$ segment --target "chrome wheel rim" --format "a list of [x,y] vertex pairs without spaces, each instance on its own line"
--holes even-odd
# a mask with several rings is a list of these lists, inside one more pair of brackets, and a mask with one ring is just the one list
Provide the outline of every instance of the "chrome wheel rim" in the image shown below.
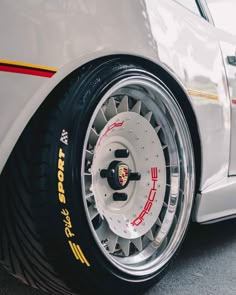
[[[194,165],[193,152],[188,128],[183,115],[177,103],[173,97],[160,82],[148,77],[133,76],[129,78],[125,78],[115,84],[104,94],[93,113],[86,133],[82,158],[81,177],[84,203],[87,219],[96,242],[105,257],[118,269],[136,277],[153,274],[160,270],[171,258],[177,250],[183,238],[187,227],[191,212],[194,190]],[[128,156],[123,153],[121,158],[116,156],[116,150],[128,151]],[[131,181],[135,171],[142,177],[138,180]],[[119,183],[113,186],[113,180]]]

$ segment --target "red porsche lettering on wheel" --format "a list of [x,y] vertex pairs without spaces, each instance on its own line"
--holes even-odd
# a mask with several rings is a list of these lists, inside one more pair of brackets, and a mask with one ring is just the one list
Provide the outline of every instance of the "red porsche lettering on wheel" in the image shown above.
[[133,221],[131,223],[132,226],[138,226],[144,221],[145,217],[150,211],[153,205],[153,203],[155,199],[157,190],[156,185],[156,184],[158,180],[158,171],[157,167],[153,167],[155,168],[151,168],[152,186],[152,187],[149,192],[148,199],[144,207],[144,208],[136,219]]
[[101,137],[99,141],[98,146],[99,146],[104,137],[113,129],[119,127],[121,127],[124,123],[124,121],[120,122],[116,122],[112,124],[109,126],[108,127],[104,133]]

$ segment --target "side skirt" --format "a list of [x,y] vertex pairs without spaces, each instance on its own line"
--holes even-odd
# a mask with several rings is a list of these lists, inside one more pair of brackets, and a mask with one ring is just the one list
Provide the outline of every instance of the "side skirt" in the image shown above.
[[212,223],[227,219],[236,217],[236,176],[232,177],[229,177],[206,189],[197,195],[194,212],[193,213],[193,221],[200,223]]

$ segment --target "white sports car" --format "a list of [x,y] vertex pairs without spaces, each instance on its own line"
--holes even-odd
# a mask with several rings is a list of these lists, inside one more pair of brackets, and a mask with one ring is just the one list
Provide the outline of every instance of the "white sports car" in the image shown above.
[[190,221],[207,223],[235,217],[236,211],[236,0],[64,0],[0,0],[0,173],[0,261],[10,272],[29,285],[54,294],[141,294],[162,277],[181,246]]

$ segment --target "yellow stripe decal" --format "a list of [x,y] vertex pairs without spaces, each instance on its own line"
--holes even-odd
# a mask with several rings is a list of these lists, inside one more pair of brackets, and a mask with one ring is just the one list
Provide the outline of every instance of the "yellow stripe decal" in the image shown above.
[[36,64],[33,64],[21,62],[6,60],[0,60],[0,64],[10,65],[14,66],[30,68],[42,70],[56,72],[58,71],[58,68],[49,67]]
[[205,98],[213,100],[218,100],[218,96],[213,94],[199,91],[191,89],[188,89],[188,91],[189,95],[199,97]]
[[206,98],[214,100],[218,100],[218,96],[217,95],[205,92],[203,92],[196,90],[192,89],[188,89],[188,94],[192,96],[203,97],[201,98]]
[[69,240],[69,244],[72,251],[76,259],[79,260],[80,259],[78,255],[76,249],[75,251],[74,244],[70,241]]
[[73,253],[76,259],[76,260],[80,260],[83,265],[84,263],[89,267],[90,265],[86,258],[85,257],[79,245],[76,244],[71,242],[72,241],[68,241],[68,242]]
[[[217,100],[220,98],[216,95],[204,92],[202,92],[195,90],[191,89],[187,89],[189,95],[203,98],[213,100]],[[231,103],[235,105],[236,105],[236,98],[231,98]]]
[[85,264],[89,267],[91,265],[89,263],[85,257],[79,245],[77,245],[77,248]]
[[199,97],[206,98],[214,100],[218,100],[218,96],[216,95],[204,92],[202,92],[195,90],[191,89],[188,89],[188,92],[190,95]]

